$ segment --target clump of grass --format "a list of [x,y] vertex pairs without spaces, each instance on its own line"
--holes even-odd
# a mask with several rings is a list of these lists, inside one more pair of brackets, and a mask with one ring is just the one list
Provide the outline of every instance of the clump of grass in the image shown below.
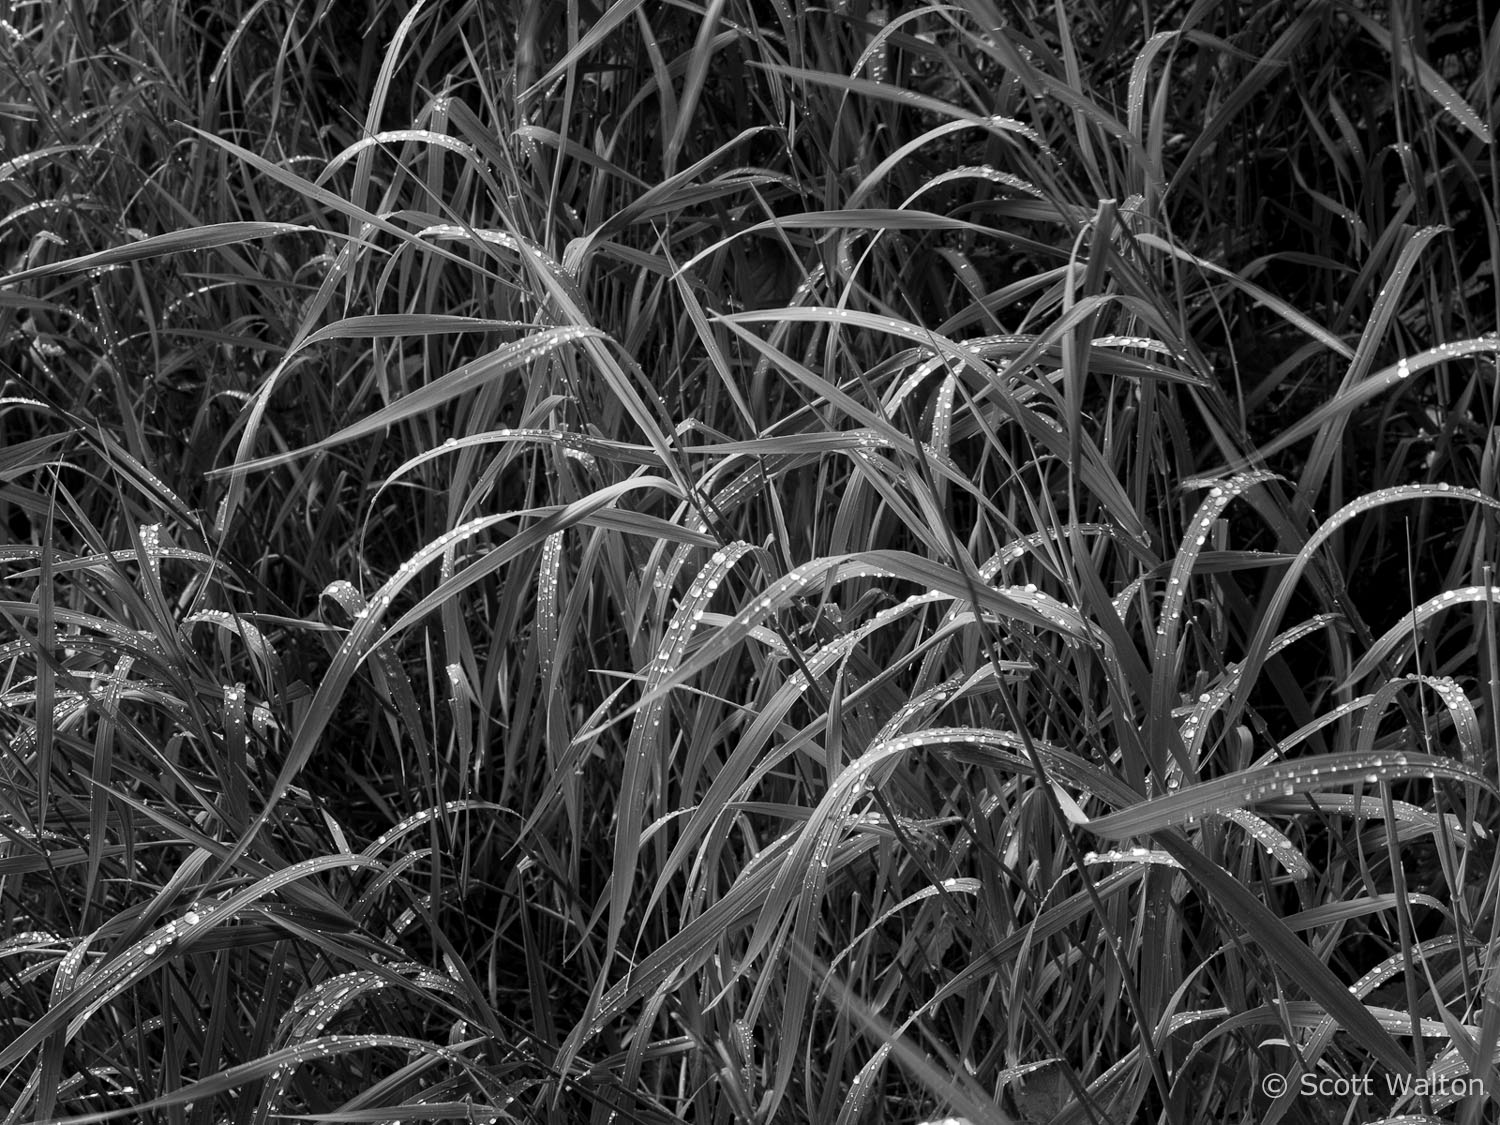
[[[12,1022],[0,1059],[6,1121],[115,1117],[255,1121],[287,1114],[526,1121],[910,1121],[954,1111],[976,1122],[1483,1116],[1499,1024],[1485,1005],[1495,924],[1495,516],[1491,42],[1457,45],[1435,14],[1361,6],[1193,4],[1146,22],[1134,7],[712,3],[699,10],[625,3],[570,11],[533,1],[508,18],[450,4],[368,5],[354,36],[343,13],[230,6],[214,15],[19,8],[6,46],[9,270],[4,286],[4,644],[0,984]],[[1372,1080],[1356,1107],[1302,1094],[1302,1075]],[[1408,1096],[1385,1079],[1431,1079]]]

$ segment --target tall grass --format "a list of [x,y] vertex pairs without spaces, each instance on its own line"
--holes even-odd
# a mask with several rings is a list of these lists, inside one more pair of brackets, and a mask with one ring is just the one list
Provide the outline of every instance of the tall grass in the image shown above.
[[1483,9],[1407,4],[780,3],[610,4],[108,5],[13,4],[0,31],[3,362],[0,870],[0,1120],[690,1122],[1007,1122],[1484,1120],[1495,1098],[1497,639],[1495,30]]

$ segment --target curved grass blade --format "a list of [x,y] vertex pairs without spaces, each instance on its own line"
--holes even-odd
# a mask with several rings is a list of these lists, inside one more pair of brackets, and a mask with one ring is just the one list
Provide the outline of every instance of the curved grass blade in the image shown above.
[[1390,29],[1381,26],[1365,12],[1353,6],[1340,8],[1389,54],[1393,56],[1402,69],[1450,115],[1486,147],[1494,142],[1490,129],[1474,110],[1442,77],[1427,60],[1416,55],[1409,41],[1398,47],[1394,44]]
[[0,286],[9,286],[38,278],[107,268],[166,254],[205,250],[285,234],[326,233],[318,228],[297,224],[262,221],[233,221],[170,232],[58,262],[23,270],[0,277]]
[[1373,673],[1399,646],[1403,654],[1397,663],[1403,663],[1415,642],[1416,633],[1437,615],[1447,609],[1468,603],[1488,604],[1500,595],[1500,587],[1470,586],[1444,592],[1429,599],[1403,617],[1375,642],[1360,659],[1346,681],[1344,687],[1355,684]]
[[1439,485],[1416,484],[1392,487],[1368,493],[1345,505],[1319,525],[1292,561],[1268,603],[1244,657],[1240,661],[1241,681],[1224,713],[1226,723],[1233,725],[1243,711],[1251,685],[1255,682],[1267,657],[1271,640],[1292,597],[1296,585],[1320,548],[1339,528],[1355,517],[1385,504],[1418,499],[1443,499],[1466,500],[1500,512],[1500,502],[1477,490]]
[[1212,815],[1221,815],[1272,798],[1319,792],[1327,788],[1417,777],[1438,777],[1474,783],[1500,795],[1500,790],[1478,771],[1444,757],[1420,753],[1348,751],[1249,769],[1193,785],[1101,817],[1081,819],[1078,823],[1096,835],[1116,841],[1152,834]]
[[495,349],[430,382],[420,386],[357,422],[329,436],[302,448],[284,453],[240,462],[228,468],[213,470],[210,475],[242,474],[278,466],[308,455],[377,433],[423,414],[459,396],[477,389],[490,381],[523,367],[568,344],[605,335],[600,330],[573,326],[549,328]]

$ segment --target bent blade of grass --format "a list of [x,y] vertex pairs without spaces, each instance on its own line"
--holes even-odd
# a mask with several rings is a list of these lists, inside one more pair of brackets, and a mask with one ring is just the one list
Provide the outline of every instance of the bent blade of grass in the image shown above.
[[239,913],[264,898],[320,872],[364,866],[382,869],[383,865],[364,856],[352,853],[324,856],[302,861],[293,867],[269,874],[226,898],[198,905],[193,921],[175,920],[145,935],[107,960],[94,963],[73,981],[66,980],[48,1012],[0,1049],[0,1070],[15,1065],[50,1036],[61,1031],[64,1043],[72,1040],[93,1015],[111,999],[143,978],[159,956],[166,956],[176,949],[188,948],[197,938],[238,917]]
[[1312,951],[1243,884],[1171,828],[1163,833],[1158,842],[1176,858],[1188,875],[1227,918],[1233,918],[1276,964],[1313,999],[1322,1005],[1329,1019],[1350,1034],[1361,1046],[1382,1063],[1392,1075],[1413,1074],[1412,1061],[1372,1014]]
[[714,42],[726,0],[709,0],[700,20],[696,39],[689,56],[687,69],[677,107],[677,116],[663,150],[663,175],[670,177],[675,169],[678,156],[687,140],[690,129],[696,124],[695,111],[706,81],[713,54]]
[[[1171,720],[1171,703],[1176,693],[1176,652],[1181,616],[1187,599],[1189,579],[1213,526],[1233,499],[1250,488],[1279,478],[1268,470],[1238,474],[1222,482],[1195,480],[1184,482],[1183,487],[1208,487],[1208,494],[1187,526],[1173,562],[1158,620],[1152,657],[1152,682],[1151,705],[1147,728],[1149,746],[1156,747],[1154,767],[1160,772],[1166,768],[1165,750],[1180,753],[1181,743],[1170,736],[1167,727]],[[1183,769],[1192,770],[1193,764],[1188,761],[1180,761]]]
[[981,891],[980,879],[967,877],[951,877],[942,880],[940,885],[930,885],[922,887],[897,902],[885,907],[881,913],[873,917],[864,929],[853,935],[842,951],[829,963],[828,972],[832,973],[845,958],[852,958],[859,953],[864,942],[889,921],[906,911],[908,907],[920,904],[938,896],[948,899],[959,894],[978,896]]
[[658,488],[682,498],[674,482],[646,476],[607,486],[562,509],[549,509],[549,514],[488,553],[484,558],[447,579],[385,631],[377,633],[393,601],[427,564],[454,548],[457,543],[510,520],[515,513],[478,518],[454,528],[417,552],[375,593],[362,617],[358,616],[332,660],[293,736],[282,768],[266,795],[264,807],[220,864],[219,875],[244,855],[306,764],[359,666],[376,650],[396,639],[405,629],[508,562],[543,543],[548,536],[583,520],[632,490]]
[[[530,444],[560,448],[567,455],[580,455],[628,465],[663,468],[659,456],[651,447],[596,437],[571,431],[518,428],[477,433],[445,440],[441,445],[424,451],[406,460],[387,475],[375,493],[377,497],[411,471],[440,458],[489,445]],[[663,532],[670,530],[669,538],[691,537],[696,542],[700,538],[681,526],[659,520]],[[708,453],[718,447],[685,448],[684,452]],[[703,542],[712,543],[712,538],[704,538]]]
[[266,457],[236,463],[231,466],[210,471],[209,476],[242,475],[289,463],[305,456],[374,434],[427,413],[459,396],[477,389],[566,345],[604,335],[600,330],[573,326],[549,328],[504,345],[430,382],[419,386],[385,407],[329,436],[302,448]]
[[[417,1055],[436,1055],[465,1070],[473,1064],[461,1052],[413,1037],[383,1034],[327,1035],[273,1051],[248,1063],[238,1064],[144,1103],[121,1109],[34,1122],[33,1125],[91,1125],[128,1117],[139,1120],[156,1110],[181,1111],[208,1098],[240,1088],[248,1083],[272,1078],[271,1088],[275,1087],[274,1079],[301,1064],[363,1050],[386,1047]],[[339,1113],[334,1116],[340,1121],[356,1120],[389,1121],[396,1111],[390,1108],[374,1112]],[[489,1109],[477,1103],[460,1103],[456,1117]],[[437,1120],[452,1118],[455,1114],[445,1110]],[[425,1117],[419,1105],[415,1118]],[[430,1107],[443,1103],[424,1103]]]
[[[1349,390],[1364,381],[1374,362],[1376,351],[1387,336],[1405,292],[1407,283],[1422,254],[1430,243],[1448,228],[1431,226],[1412,233],[1403,246],[1397,260],[1381,287],[1346,373],[1332,400],[1337,402]],[[1328,415],[1319,430],[1306,462],[1297,490],[1296,506],[1310,506],[1314,497],[1319,493],[1341,441],[1343,416],[1337,413]],[[1398,379],[1402,367],[1398,364]]]
[[1443,592],[1429,599],[1404,616],[1373,644],[1357,663],[1342,686],[1348,688],[1368,676],[1400,646],[1409,655],[1405,641],[1414,648],[1417,632],[1433,618],[1443,611],[1468,603],[1487,604],[1493,599],[1500,598],[1500,587],[1484,586],[1471,586]]
[[1292,56],[1325,16],[1325,2],[1315,2],[1307,5],[1255,63],[1248,75],[1218,106],[1217,110],[1198,133],[1168,184],[1164,196],[1171,197],[1174,188],[1189,174],[1200,157],[1211,151],[1222,132],[1232,125],[1257,94],[1277,76],[1286,72],[1292,66]]
[[[1418,835],[1431,835],[1436,842],[1443,831],[1440,821],[1446,822],[1448,835],[1460,848],[1469,848],[1473,842],[1471,836],[1461,828],[1457,814],[1436,812],[1399,800],[1393,800],[1390,812],[1398,822],[1398,839],[1404,841]],[[1326,793],[1319,797],[1319,809],[1356,818],[1362,822],[1378,822],[1385,819],[1387,812],[1382,799],[1370,796]],[[1271,799],[1262,804],[1263,812],[1292,816],[1308,811],[1307,802],[1301,797]]]
[[1224,816],[1241,827],[1297,880],[1308,880],[1313,874],[1312,868],[1302,851],[1296,847],[1286,835],[1261,818],[1243,809],[1233,808],[1224,811]]
[[971,581],[951,567],[911,553],[893,550],[873,550],[820,558],[801,565],[765,589],[668,677],[655,692],[649,693],[615,720],[622,719],[706,669],[744,641],[767,616],[792,605],[804,589],[854,578],[885,577],[905,579],[930,590],[938,590],[966,603],[977,592],[981,608],[1005,618],[1013,618],[1047,631],[1066,627],[1069,621],[1061,615],[1049,615],[1050,606],[1038,608],[1042,603],[1035,596],[1024,600],[975,580]]
[[1414,499],[1443,499],[1466,500],[1500,512],[1500,502],[1477,490],[1439,485],[1413,484],[1377,490],[1355,499],[1328,517],[1312,534],[1289,565],[1281,581],[1267,604],[1258,626],[1239,664],[1240,678],[1232,699],[1224,708],[1224,722],[1231,728],[1237,722],[1246,705],[1251,686],[1258,677],[1282,617],[1291,601],[1295,588],[1317,552],[1343,525],[1359,515],[1386,504]]
[[[1191,762],[1198,763],[1208,734],[1208,721],[1232,695],[1241,678],[1240,667],[1231,664],[1189,707],[1181,728],[1182,737]],[[1341,620],[1336,614],[1319,614],[1284,631],[1272,641],[1268,654],[1273,656],[1320,629],[1331,628]],[[1285,757],[1287,749],[1308,737],[1323,725],[1351,712],[1371,697],[1366,696],[1361,701],[1342,704],[1334,713],[1306,726],[1289,738],[1277,743],[1267,758]]]
[[641,709],[632,722],[621,777],[621,792],[614,835],[611,905],[602,973],[606,972],[617,949],[628,911],[634,908],[631,893],[635,882],[650,779],[650,755],[660,752],[663,736],[662,723],[667,696],[657,691],[664,679],[678,666],[706,606],[738,561],[754,549],[748,544],[739,541],[717,551],[697,574],[676,610],[647,669],[643,692],[656,698]]
[[518,101],[524,105],[582,61],[585,56],[608,37],[611,32],[640,8],[644,0],[618,0],[606,8],[600,16],[566,53],[533,83],[518,94]]
[[1500,790],[1479,771],[1438,755],[1370,750],[1335,753],[1243,770],[1195,784],[1101,817],[1079,819],[1075,810],[1069,819],[1104,839],[1121,840],[1154,833],[1211,815],[1224,815],[1267,799],[1317,792],[1328,787],[1421,777],[1437,777],[1475,783],[1500,796]]
[[[1014,133],[1045,148],[1045,143],[1035,131],[1021,122],[1008,117],[995,116],[972,120],[962,119],[943,123],[902,144],[867,174],[845,200],[843,210],[855,210],[883,179],[906,158],[930,143],[961,130],[971,128],[984,128],[990,132]],[[1039,191],[1023,180],[1015,180],[1016,185],[1035,195],[1040,195]]]
[[372,314],[347,317],[317,330],[305,338],[299,346],[306,347],[329,340],[368,339],[387,337],[423,336],[476,332],[510,331],[533,328],[534,324],[525,321],[501,320],[446,314],[425,313],[421,314]]
[[1126,125],[1151,154],[1150,168],[1159,171],[1159,163],[1155,146],[1149,144],[1145,129],[1144,110],[1146,98],[1145,91],[1151,67],[1158,53],[1169,44],[1188,33],[1185,27],[1154,33],[1142,47],[1133,60],[1127,89],[1126,112]]
[[[404,46],[427,0],[417,0],[404,15],[383,52],[380,66],[366,108],[363,133],[367,137],[377,133]],[[352,190],[354,200],[359,204],[368,197],[371,180],[372,149],[363,149],[358,156]]]
[[679,266],[678,273],[688,270],[705,258],[719,251],[736,239],[759,233],[798,229],[811,229],[827,232],[838,230],[905,230],[965,232],[997,238],[1009,237],[1006,231],[926,211],[883,209],[840,209],[793,214],[762,221],[737,232],[701,250]]
[[1135,242],[1159,250],[1225,281],[1280,317],[1346,360],[1352,360],[1355,352],[1346,343],[1284,300],[1238,275],[1233,271],[1198,256],[1170,241],[1148,232],[1140,231],[1133,234]]
[[400,129],[384,131],[374,135],[358,139],[328,161],[314,183],[320,186],[349,160],[359,155],[366,149],[407,142],[414,142],[433,145],[465,158],[476,166],[480,164],[478,152],[465,142],[445,134],[426,129]]
[[[1222,1033],[1260,1025],[1307,1030],[1319,1028],[1325,1015],[1318,1004],[1306,1001],[1281,1001],[1230,1015],[1219,1025],[1218,1032]],[[1383,1028],[1395,1032],[1410,1031],[1415,1024],[1409,1014],[1378,1005],[1366,1004],[1365,1008]],[[1424,1038],[1442,1037],[1447,1033],[1444,1024],[1439,1020],[1424,1018],[1419,1023]]]
[[1476,773],[1483,770],[1485,762],[1480,752],[1481,737],[1478,719],[1472,703],[1452,678],[1418,674],[1395,676],[1379,686],[1363,713],[1356,740],[1356,752],[1367,752],[1373,748],[1377,739],[1381,717],[1403,689],[1411,685],[1426,688],[1436,695],[1446,709],[1452,722],[1462,759],[1469,768]]
[[270,695],[284,682],[280,657],[263,632],[244,615],[220,610],[200,610],[181,619],[178,629],[179,635],[186,637],[195,625],[206,624],[240,641],[257,671],[262,688]]
[[592,249],[602,240],[634,224],[681,212],[688,201],[685,194],[689,185],[711,167],[726,157],[733,149],[745,144],[760,134],[773,130],[771,126],[750,126],[692,165],[650,186],[638,197],[625,205],[586,234],[572,240],[565,249],[563,257],[564,266],[580,273]]
[[[717,318],[786,373],[791,374],[844,413],[875,430],[903,452],[916,453],[911,439],[882,415],[869,410],[849,394],[741,326],[745,322],[768,320],[779,322],[845,323],[910,339],[968,365],[986,380],[986,390],[993,391],[1030,437],[1061,458],[1067,455],[1067,437],[1010,393],[1004,381],[982,357],[965,342],[954,341],[898,319],[855,310],[820,308],[790,308],[724,315]],[[1146,531],[1122,486],[1092,441],[1083,443],[1082,478],[1125,530],[1142,539]],[[1020,366],[1044,352],[1053,333],[1061,331],[1097,307],[1096,298],[1085,298],[1049,330],[1048,336],[1031,340],[1019,348],[1021,358],[1011,360],[1011,366]],[[938,462],[939,471],[950,478],[956,475],[948,466]]]
[[[1383,893],[1342,901],[1328,903],[1286,916],[1282,920],[1289,929],[1300,932],[1346,922],[1374,914],[1394,911],[1398,905],[1398,896],[1392,893]],[[1408,901],[1414,905],[1427,905],[1442,909],[1442,904],[1431,896],[1408,892]],[[1382,802],[1377,798],[1364,798],[1373,809],[1382,809]]]
[[[949,169],[937,174],[916,187],[902,202],[899,209],[906,210],[917,200],[929,192],[947,184],[971,180],[978,180],[999,185],[1030,196],[1039,201],[1046,201],[1045,193],[1026,180],[988,165],[970,165]],[[936,251],[952,262],[963,262],[960,271],[971,294],[975,300],[982,303],[985,295],[978,273],[961,253],[947,247],[935,247]],[[1024,201],[996,202],[992,206],[1010,208],[1008,213],[1022,215]],[[1035,209],[1034,217],[1038,219],[1058,218],[1058,212],[1054,209]]]
[[23,270],[0,277],[0,286],[9,286],[38,278],[107,268],[168,254],[204,250],[287,234],[327,234],[318,228],[300,224],[263,221],[231,221],[161,234],[65,260]]
[[1355,21],[1388,55],[1392,56],[1407,75],[1468,131],[1484,145],[1493,144],[1493,138],[1490,129],[1474,110],[1442,77],[1427,60],[1415,55],[1410,39],[1404,39],[1400,47],[1395,46],[1390,29],[1383,27],[1367,14],[1353,5],[1340,6],[1340,11]]
[[[314,699],[330,703],[340,695],[355,667],[371,652],[388,644],[416,622],[513,559],[542,544],[551,535],[579,523],[592,523],[593,517],[631,491],[654,488],[680,498],[675,483],[658,477],[638,477],[599,489],[565,507],[481,517],[452,530],[414,554],[372,598],[369,609],[356,623],[340,652]],[[394,598],[414,579],[419,570],[463,540],[522,514],[541,514],[545,517],[530,525],[464,569],[447,578],[376,638],[374,634]],[[322,728],[320,723],[305,734],[299,727],[288,759],[311,750],[310,742]],[[333,689],[324,700],[324,687],[333,678]]]
[[1290,426],[1276,438],[1256,450],[1254,457],[1265,458],[1316,431],[1331,420],[1339,419],[1388,390],[1401,385],[1412,376],[1443,363],[1482,353],[1500,353],[1500,337],[1492,334],[1440,345],[1409,357],[1403,357],[1395,364],[1347,388]]
[[[969,1074],[961,1069],[949,1071],[935,1064],[929,1055],[908,1042],[902,1029],[894,1027],[863,999],[854,987],[836,978],[833,969],[803,943],[789,946],[794,967],[808,979],[821,978],[819,997],[830,990],[835,993],[838,1008],[853,1015],[874,1042],[881,1043],[883,1052],[892,1056],[940,1102],[963,1113],[975,1125],[1009,1125],[1009,1117]],[[860,1093],[870,1085],[857,1080],[848,1091],[840,1112],[839,1123],[845,1121],[853,1103],[863,1102]],[[1021,1073],[1031,1068],[1014,1068]]]
[[[751,963],[776,940],[789,909],[809,917],[816,914],[826,887],[829,858],[840,834],[847,829],[856,803],[865,794],[879,786],[875,773],[888,773],[911,748],[903,739],[892,739],[872,746],[843,768],[820,797],[802,826],[796,831],[788,855],[778,868],[740,961]],[[786,1013],[788,1019],[796,1019],[796,1013]]]

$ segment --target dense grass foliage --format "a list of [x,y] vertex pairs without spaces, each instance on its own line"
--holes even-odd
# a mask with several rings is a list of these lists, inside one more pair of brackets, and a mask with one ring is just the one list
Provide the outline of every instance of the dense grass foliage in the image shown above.
[[807,1123],[1240,1121],[1487,1120],[1500,1102],[1497,937],[1497,289],[1499,183],[1492,137],[1500,32],[1482,3],[854,0],[196,3],[19,0],[0,26],[0,520],[0,1121],[390,1121]]

